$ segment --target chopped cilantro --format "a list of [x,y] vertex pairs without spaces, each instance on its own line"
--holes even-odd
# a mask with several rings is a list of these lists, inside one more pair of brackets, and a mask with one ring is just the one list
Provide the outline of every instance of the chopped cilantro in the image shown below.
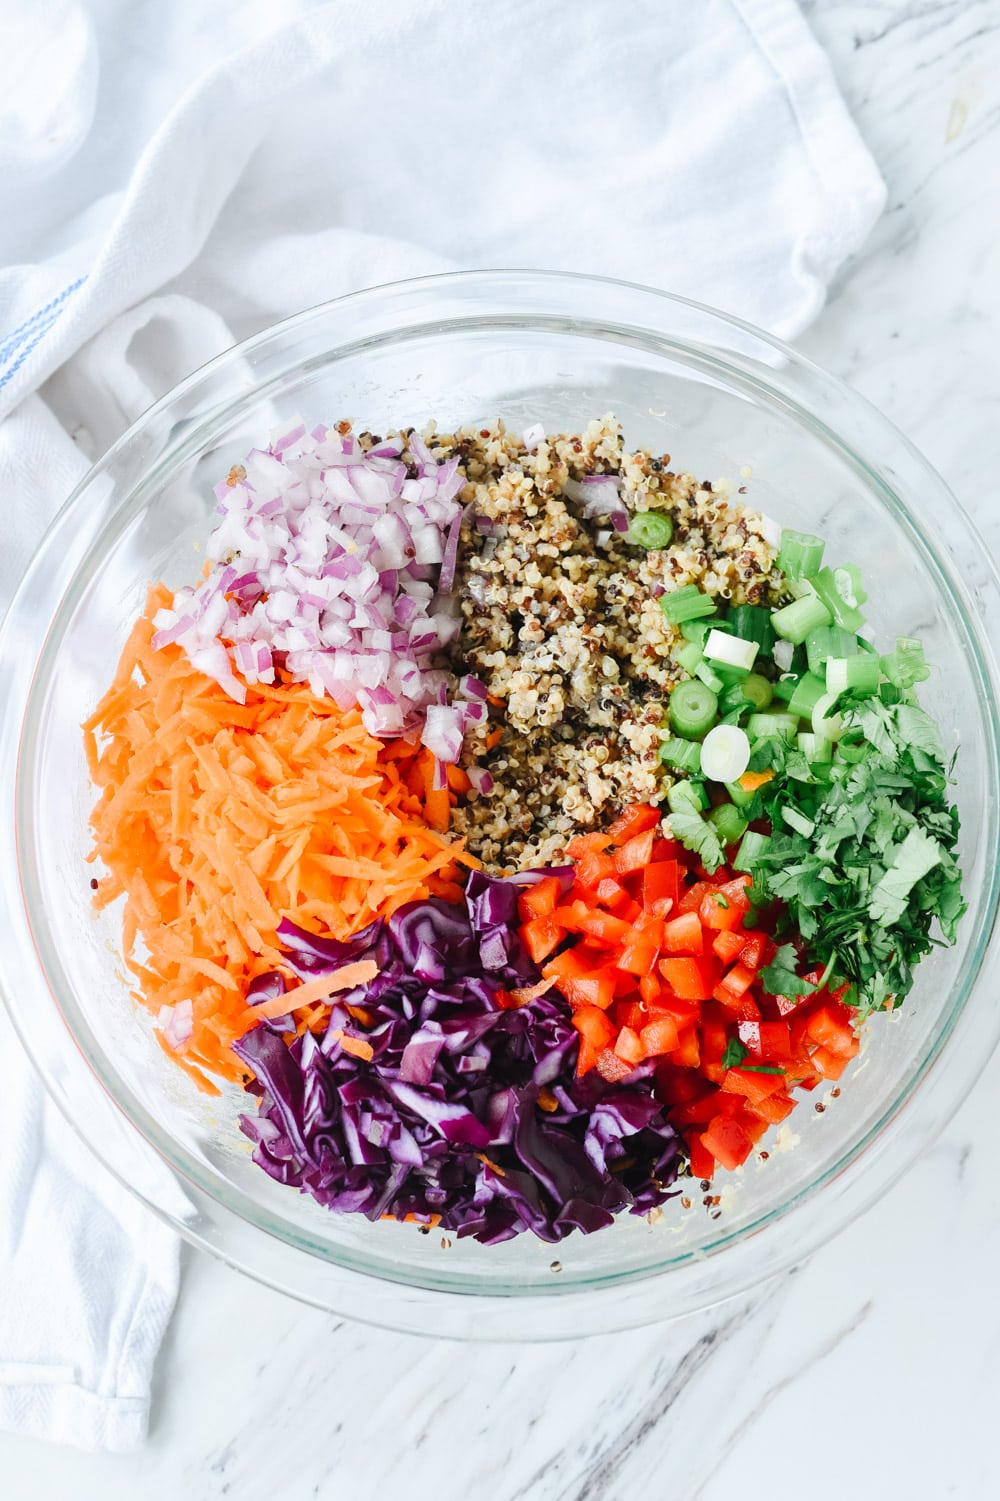
[[780,946],[772,962],[760,971],[760,977],[764,990],[771,995],[779,995],[791,999],[799,998],[813,992],[817,987],[796,975],[795,967],[799,961],[794,945],[788,943]]
[[726,1069],[739,1066],[742,1060],[748,1055],[747,1050],[737,1038],[731,1038],[728,1042],[721,1061],[722,1065]]
[[699,855],[705,868],[711,873],[725,863],[725,851],[714,826],[698,813],[682,810],[669,812],[670,833],[686,847]]

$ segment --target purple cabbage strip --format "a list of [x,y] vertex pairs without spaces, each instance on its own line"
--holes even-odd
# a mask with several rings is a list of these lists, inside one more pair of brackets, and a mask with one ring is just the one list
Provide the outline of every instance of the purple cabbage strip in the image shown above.
[[[541,870],[502,880],[473,872],[461,905],[433,899],[408,903],[345,942],[316,937],[286,920],[279,929],[290,966],[305,979],[370,956],[380,967],[371,983],[337,995],[327,1032],[286,1041],[284,1020],[256,1026],[234,1047],[257,1077],[246,1088],[259,1097],[258,1115],[241,1117],[241,1128],[255,1144],[254,1160],[277,1181],[296,1186],[333,1211],[363,1213],[370,1218],[440,1215],[440,1229],[493,1245],[529,1229],[544,1241],[557,1242],[575,1228],[586,1234],[610,1224],[619,1211],[645,1213],[668,1199],[680,1162],[680,1142],[652,1091],[651,1066],[643,1064],[624,1082],[611,1086],[595,1072],[575,1078],[578,1039],[565,1001],[552,991],[517,1009],[499,1009],[494,993],[531,985],[540,978],[517,933],[517,890],[549,873],[570,880],[570,872]],[[371,1061],[359,1060],[340,1046],[340,1033],[365,1039],[375,1051]],[[260,977],[252,1001],[271,997],[268,977]],[[346,1007],[363,1006],[371,1023],[360,1027]]]

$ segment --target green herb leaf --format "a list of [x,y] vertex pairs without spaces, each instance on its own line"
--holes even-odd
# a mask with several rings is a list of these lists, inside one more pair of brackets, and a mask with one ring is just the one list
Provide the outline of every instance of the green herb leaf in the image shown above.
[[721,1061],[722,1065],[726,1069],[739,1066],[742,1060],[748,1055],[747,1050],[737,1038],[731,1038],[728,1042]]
[[705,867],[711,873],[725,863],[725,850],[713,825],[696,813],[685,811],[670,812],[668,820],[672,836],[686,847],[699,855]]
[[909,896],[915,885],[941,862],[943,853],[940,845],[919,827],[912,827],[895,851],[891,864],[876,886],[868,907],[869,914],[873,921],[886,926],[899,922],[905,912]]
[[753,1072],[762,1074],[777,1075],[784,1076],[786,1071],[782,1067],[771,1065],[742,1065],[742,1072]]
[[774,960],[760,971],[760,977],[764,990],[769,994],[794,999],[800,998],[815,991],[816,987],[796,974],[795,967],[799,961],[794,945],[789,943],[780,946]]

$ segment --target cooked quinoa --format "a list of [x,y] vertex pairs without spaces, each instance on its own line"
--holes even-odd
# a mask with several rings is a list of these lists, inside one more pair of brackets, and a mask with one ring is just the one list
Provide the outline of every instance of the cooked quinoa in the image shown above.
[[[462,764],[489,770],[494,785],[454,809],[453,830],[488,867],[499,872],[559,861],[571,836],[607,822],[628,802],[648,802],[662,795],[663,775],[657,759],[669,690],[684,674],[671,655],[681,636],[659,608],[660,594],[692,583],[733,603],[772,603],[778,591],[768,524],[759,514],[730,500],[731,487],[670,469],[670,456],[625,449],[620,424],[609,414],[579,433],[545,437],[532,451],[501,423],[424,436],[436,458],[458,454],[468,479],[456,586],[462,626],[455,650],[460,668],[485,682],[491,699],[490,722],[467,732]],[[587,520],[563,486],[599,473],[617,477],[628,510],[669,513],[674,529],[671,546],[647,552],[624,539],[605,518]]]

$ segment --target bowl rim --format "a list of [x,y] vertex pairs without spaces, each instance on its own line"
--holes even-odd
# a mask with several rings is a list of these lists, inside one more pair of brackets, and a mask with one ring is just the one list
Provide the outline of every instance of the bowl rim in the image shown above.
[[[751,340],[775,351],[790,372],[805,372],[840,394],[860,410],[867,409],[906,456],[945,496],[951,496],[945,484],[911,443],[870,402],[779,339],[738,318],[686,298],[619,279],[595,277],[574,273],[517,270],[456,272],[393,282],[356,292],[304,310],[265,329],[220,354],[189,375],[143,414],[104,454],[78,484],[46,532],[0,631],[0,683],[10,640],[39,572],[44,570],[46,550],[54,546],[80,500],[109,467],[182,399],[208,383],[214,376],[256,351],[281,344],[298,329],[314,326],[325,317],[377,305],[397,297],[421,299],[428,293],[468,288],[486,288],[498,298],[523,287],[526,279],[536,289],[582,288],[617,289],[641,300],[651,300],[668,309],[687,308],[714,325],[747,335]],[[866,1133],[844,1156],[814,1178],[797,1194],[750,1224],[728,1234],[722,1234],[702,1253],[691,1253],[677,1264],[603,1275],[585,1285],[532,1289],[523,1302],[535,1308],[542,1300],[553,1300],[566,1309],[573,1301],[603,1293],[619,1294],[623,1286],[634,1287],[670,1275],[689,1261],[709,1261],[724,1250],[787,1223],[789,1217],[806,1204],[814,1204],[825,1188],[840,1178],[880,1139],[910,1104],[931,1075],[953,1030],[967,1008],[982,970],[995,928],[1000,877],[995,867],[990,895],[981,910],[979,954],[966,980],[963,995],[919,1070]],[[910,518],[916,538],[957,609],[959,621],[972,645],[980,682],[994,715],[985,717],[993,735],[988,737],[995,772],[997,760],[997,669],[990,646],[967,596],[964,579],[951,577],[932,548],[920,525]],[[323,1258],[343,1272],[352,1272],[370,1287],[373,1275],[357,1270],[323,1248],[307,1249],[297,1226],[290,1235],[263,1222],[259,1212],[243,1214],[238,1207],[206,1189],[199,1175],[190,1173],[172,1154],[166,1154],[170,1166],[222,1213],[235,1215],[265,1235],[277,1235],[283,1243],[315,1260]],[[115,1166],[95,1147],[68,1104],[63,1088],[38,1054],[7,993],[9,985],[0,973],[0,991],[25,1046],[57,1104],[86,1143],[115,1172]],[[435,1281],[417,1282],[411,1280],[397,1283],[408,1294],[415,1292],[433,1299],[453,1300],[457,1295],[467,1301],[497,1303],[527,1291],[521,1286],[472,1292]],[[45,640],[33,670],[27,694],[25,720],[17,726],[17,786],[20,787],[20,760],[38,684],[45,685],[43,666],[50,638],[68,605],[65,593],[45,623]],[[867,1195],[853,1194],[853,1207],[839,1217],[832,1233],[837,1233],[908,1166],[923,1145],[918,1133],[914,1133],[907,1152],[897,1158],[891,1173],[882,1172]],[[867,483],[885,491],[895,510],[907,511],[884,478],[828,428],[828,437],[840,453],[861,464]],[[996,568],[973,523],[957,501],[953,502],[971,542],[978,547],[987,571],[989,586],[1000,594]],[[165,1155],[155,1139],[159,1131],[146,1129],[124,1105],[98,1071],[94,1076],[130,1125],[149,1141],[160,1156]],[[217,1250],[212,1240],[140,1192],[149,1206],[190,1239]],[[712,350],[712,358],[726,369],[743,373],[730,350],[721,354]],[[671,334],[665,340],[703,355],[708,346]],[[775,1270],[805,1254],[801,1246],[796,1246],[770,1263]],[[966,1070],[969,1086],[988,1060],[992,1047],[981,1050],[974,1070]],[[116,503],[107,524],[120,523],[129,492]],[[728,1296],[759,1279],[761,1272],[751,1272],[723,1295]],[[581,332],[596,322],[602,327],[608,326],[603,320],[577,316],[576,321]],[[651,330],[649,324],[614,323],[611,328]],[[24,826],[19,809],[16,818],[19,851],[23,842]],[[218,417],[215,411],[194,424],[192,442],[200,426]],[[945,1111],[949,1116],[963,1097],[959,1095]],[[536,321],[529,314],[516,317],[519,323]],[[939,1110],[933,1121],[939,1126],[944,1118]],[[703,1296],[693,1306],[707,1306]],[[386,1286],[381,1276],[377,1278],[381,1290]],[[136,1192],[135,1185],[125,1181],[125,1186]],[[399,1315],[389,1321],[399,1327]],[[773,395],[773,386],[760,382]],[[830,1233],[828,1227],[813,1240]],[[760,380],[760,369],[755,365],[755,377]],[[334,342],[330,350],[344,347]]]

